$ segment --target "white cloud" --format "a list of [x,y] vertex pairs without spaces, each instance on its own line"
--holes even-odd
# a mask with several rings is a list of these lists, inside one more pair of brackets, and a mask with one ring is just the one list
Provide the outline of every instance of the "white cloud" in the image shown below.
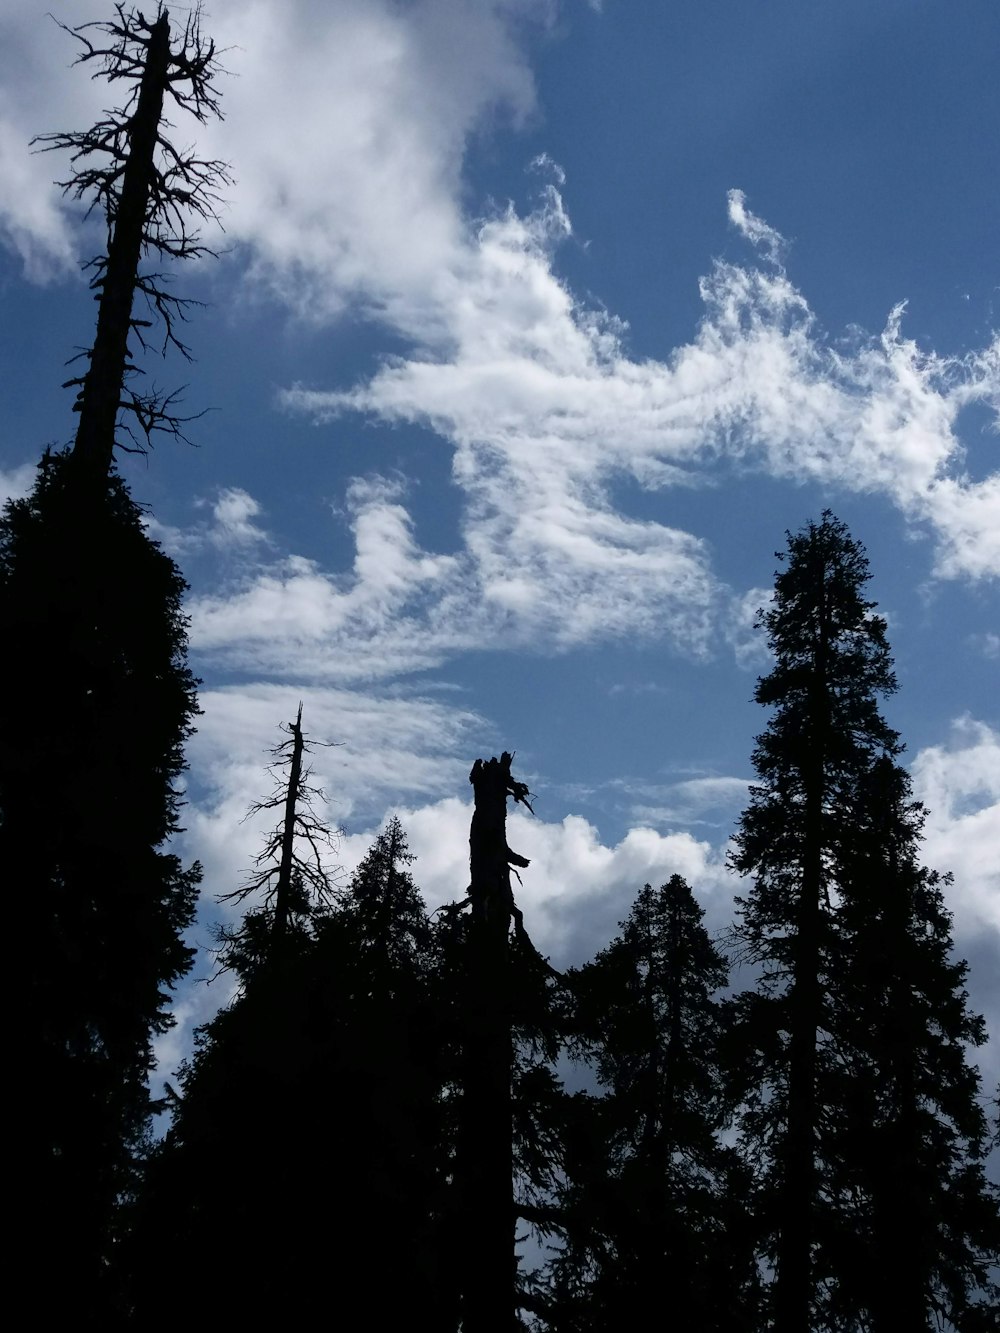
[[222,44],[235,44],[227,59],[239,78],[226,85],[226,125],[206,136],[214,154],[231,158],[240,183],[226,217],[227,235],[248,247],[252,276],[306,318],[329,318],[350,302],[401,325],[412,326],[414,305],[423,307],[444,276],[453,273],[465,226],[457,202],[463,156],[468,137],[498,116],[521,121],[534,106],[533,79],[510,28],[516,18],[546,17],[547,5],[496,0],[422,0],[403,7],[384,0],[343,0],[334,6],[303,1],[281,5],[259,2],[248,7],[229,2],[213,6],[213,26]]
[[[344,515],[354,535],[355,554],[351,573],[338,577],[327,573],[313,560],[262,549],[257,557],[247,544],[238,564],[217,591],[191,600],[192,643],[198,654],[217,662],[299,679],[342,680],[381,679],[439,663],[451,650],[471,646],[484,621],[464,587],[462,566],[454,557],[429,554],[417,546],[398,482],[371,476],[348,486]],[[222,536],[230,542],[235,514],[240,533],[256,540],[260,531],[250,524],[262,510],[245,492],[229,492]],[[186,538],[182,532],[174,543],[183,547]]]
[[259,502],[241,488],[221,488],[212,500],[201,498],[194,500],[195,510],[208,510],[209,518],[185,528],[180,528],[163,523],[152,515],[146,515],[145,526],[150,536],[161,544],[175,557],[184,558],[210,549],[243,560],[253,557],[255,548],[267,550],[272,546],[271,537],[255,522],[263,512]]
[[924,862],[933,868],[954,873],[956,882],[948,894],[949,904],[955,913],[957,933],[971,938],[985,928],[997,933],[996,944],[1000,948],[1000,872],[996,850],[1000,847],[1000,732],[987,724],[966,716],[954,722],[947,743],[922,749],[911,764],[915,793],[928,809],[925,831]]
[[[1000,403],[1000,340],[963,360],[941,357],[903,337],[900,305],[879,337],[835,345],[819,329],[806,300],[782,269],[717,262],[702,284],[706,315],[693,338],[664,361],[635,359],[627,350],[622,322],[576,298],[555,270],[555,252],[572,229],[558,189],[559,170],[542,152],[534,163],[550,179],[533,210],[521,215],[511,206],[473,224],[463,195],[462,164],[470,141],[500,118],[517,123],[534,113],[534,88],[526,54],[525,22],[550,23],[555,7],[541,0],[422,0],[403,7],[384,0],[237,4],[218,0],[211,23],[235,76],[224,81],[227,122],[198,133],[203,151],[232,160],[237,178],[225,224],[252,293],[265,290],[307,319],[332,319],[349,306],[384,321],[416,350],[386,362],[368,381],[327,392],[297,386],[284,401],[323,420],[349,411],[427,425],[452,442],[454,480],[464,495],[461,549],[446,557],[419,549],[400,498],[349,497],[357,553],[352,577],[337,579],[301,556],[249,560],[241,584],[195,606],[195,633],[202,648],[232,662],[272,668],[289,647],[323,668],[345,636],[372,638],[361,671],[428,666],[486,636],[514,647],[562,648],[603,638],[655,633],[694,654],[704,651],[721,620],[739,657],[752,652],[739,605],[716,583],[706,544],[670,523],[670,486],[700,484],[726,467],[882,494],[935,535],[939,576],[981,578],[1000,571],[1000,475],[968,480],[955,423],[965,405]],[[727,203],[733,226],[770,259],[780,260],[783,238],[733,190]],[[11,30],[44,92],[55,80],[34,19],[21,7]],[[623,509],[614,487],[623,479],[664,491],[664,522],[638,520]],[[238,543],[243,532],[216,522],[219,538]]]
[[[724,852],[686,832],[663,834],[644,826],[630,829],[618,844],[606,846],[595,826],[577,815],[552,823],[515,811],[508,820],[508,843],[532,862],[513,889],[533,942],[558,965],[577,964],[608,943],[619,921],[626,916],[637,893],[647,881],[659,886],[677,872],[688,880],[705,909],[710,929],[720,929],[729,923],[737,880],[725,869]],[[430,909],[465,898],[469,881],[468,840],[472,801],[451,795],[430,805],[395,806],[416,858],[414,876]],[[354,867],[369,848],[376,827],[345,840],[345,864]],[[457,789],[464,792],[469,784],[463,780]]]
[[0,469],[0,505],[4,504],[9,500],[17,500],[26,497],[33,487],[37,472],[37,466],[33,463],[27,463],[8,470]]
[[[36,135],[91,124],[101,111],[107,94],[82,71],[66,72],[81,50],[39,7],[23,0],[5,6],[0,22],[0,242],[17,253],[30,280],[48,281],[64,277],[76,267],[81,241],[79,227],[52,182],[53,176],[66,177],[66,155],[32,153],[30,142]],[[59,6],[59,20],[72,25],[93,19],[93,11],[81,0],[67,0]]]
[[758,627],[757,618],[759,611],[772,603],[774,589],[755,587],[731,598],[723,629],[727,641],[732,648],[738,665],[744,669],[756,669],[768,660],[769,652],[766,630]]
[[647,786],[631,789],[636,801],[631,810],[631,817],[655,826],[672,825],[730,827],[747,800],[749,780],[724,776],[702,776],[658,787]]
[[[554,10],[548,0],[419,0],[401,7],[389,0],[286,0],[214,1],[207,24],[229,76],[220,79],[226,123],[177,130],[194,136],[205,156],[231,161],[238,180],[224,217],[229,241],[247,246],[253,274],[306,317],[329,316],[351,299],[402,320],[415,292],[434,287],[461,241],[460,174],[466,140],[500,118],[518,124],[534,111],[534,84],[521,44],[526,26],[551,23]],[[6,94],[0,105],[0,237],[17,248],[34,275],[72,263],[78,241],[49,178],[66,170],[65,162],[30,156],[27,143],[36,133],[91,124],[109,93],[82,70],[65,75],[79,48],[26,0],[13,0],[0,21],[0,69]],[[70,27],[94,19],[87,0],[61,0],[57,18]]]
[[727,196],[729,222],[734,226],[775,265],[780,265],[787,245],[781,234],[748,209],[744,192],[738,189],[731,189]]
[[989,632],[970,636],[970,645],[988,659],[995,659],[1000,658],[1000,634]]
[[434,798],[453,788],[467,773],[469,765],[455,755],[471,748],[482,723],[476,714],[453,701],[443,702],[403,692],[380,694],[325,687],[258,683],[202,691],[199,697],[204,713],[187,751],[201,789],[191,810],[207,809],[214,820],[223,805],[237,810],[237,821],[252,801],[261,798],[266,753],[279,741],[278,724],[294,717],[300,700],[303,704],[303,725],[307,734],[321,743],[312,759],[316,779],[329,796],[329,820],[335,825],[381,817],[391,796]]
[[225,546],[254,544],[266,539],[254,521],[261,512],[260,504],[245,491],[239,488],[224,488],[218,495],[212,505],[212,514],[214,525],[214,540]]
[[19,256],[26,274],[32,281],[43,282],[64,276],[75,268],[75,245],[64,214],[49,191],[47,178],[41,183],[37,178],[41,173],[26,155],[25,138],[4,104],[5,99],[0,96],[0,178],[3,182],[3,195],[0,201],[0,241]]
[[[913,522],[936,532],[938,576],[978,578],[1000,573],[1000,473],[974,483],[962,472],[963,447],[955,425],[965,405],[1000,408],[1000,337],[980,352],[958,360],[922,350],[902,333],[903,305],[894,308],[881,335],[835,346],[819,330],[805,298],[786,275],[719,261],[701,284],[706,313],[695,338],[664,362],[635,360],[626,353],[621,323],[577,301],[554,273],[553,249],[570,229],[559,195],[551,185],[536,211],[523,218],[511,210],[484,223],[456,271],[456,290],[424,317],[423,354],[388,361],[374,376],[350,389],[324,392],[297,387],[285,393],[285,403],[323,421],[350,410],[427,425],[453,441],[455,479],[467,491],[469,541],[493,595],[504,596],[507,582],[522,604],[536,596],[530,571],[542,568],[547,581],[560,573],[578,592],[619,569],[657,599],[666,572],[644,558],[638,573],[628,566],[631,553],[670,545],[669,579],[705,578],[696,550],[665,526],[638,523],[613,509],[610,487],[617,478],[631,477],[647,488],[703,482],[723,466],[760,469],[775,476],[885,495]],[[774,248],[776,235],[740,203],[735,218],[754,243]]]

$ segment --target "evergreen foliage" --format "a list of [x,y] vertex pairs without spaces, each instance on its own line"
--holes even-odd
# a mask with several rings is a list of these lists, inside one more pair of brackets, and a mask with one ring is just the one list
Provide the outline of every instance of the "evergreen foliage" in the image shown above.
[[[334,904],[314,897],[307,910],[294,913],[285,936],[272,935],[275,906],[251,909],[247,917],[256,938],[270,943],[262,954],[241,948],[227,956],[234,965],[249,960],[235,1001],[201,1031],[197,1053],[183,1074],[183,1091],[170,1132],[155,1159],[133,1242],[136,1323],[142,1326],[155,1310],[160,1277],[154,1256],[181,1246],[209,1250],[229,1275],[228,1316],[234,1323],[274,1317],[307,1327],[327,1313],[333,1286],[348,1284],[371,1327],[388,1328],[414,1308],[433,1312],[443,1305],[440,1237],[445,1180],[436,1033],[428,999],[430,924],[407,866],[412,862],[401,825],[392,819]],[[229,938],[246,942],[247,925]]]
[[591,1064],[605,1095],[573,1099],[570,1122],[573,1152],[563,1192],[563,1249],[553,1259],[551,1291],[558,1327],[607,1330],[635,1326],[668,1290],[671,1311],[680,1327],[731,1330],[755,1328],[756,1287],[751,1236],[746,1209],[746,1177],[732,1150],[721,1147],[718,1135],[729,1115],[720,1059],[726,1012],[715,996],[728,982],[728,966],[702,926],[703,913],[685,881],[676,874],[656,892],[646,884],[612,944],[568,978],[576,1003],[574,1048]]
[[[24,960],[22,1036],[29,1073],[21,1092],[27,1196],[22,1207],[50,1239],[45,1263],[58,1254],[84,1309],[97,1302],[116,1198],[129,1184],[130,1160],[142,1140],[150,1112],[151,1038],[170,1026],[169,990],[188,968],[193,953],[181,939],[193,914],[199,868],[187,869],[162,845],[178,828],[183,747],[197,712],[194,680],[185,663],[186,625],[180,604],[185,585],[176,567],[145,534],[141,513],[114,475],[81,506],[72,457],[46,454],[31,496],[10,504],[0,520],[0,618],[8,648],[0,657],[0,857],[10,884],[15,938],[29,944]],[[44,1300],[64,1299],[49,1283]]]
[[740,821],[733,866],[755,882],[739,906],[739,932],[746,953],[762,967],[757,994],[743,999],[744,1148],[765,1164],[758,1203],[763,1255],[775,1267],[774,1326],[781,1333],[860,1328],[927,1327],[933,1310],[961,1327],[962,1312],[985,1277],[985,1251],[997,1216],[981,1175],[985,1125],[977,1099],[979,1074],[966,1063],[965,1044],[982,1041],[981,1022],[965,1010],[964,965],[952,961],[949,922],[941,901],[940,878],[917,863],[921,812],[909,799],[909,781],[896,762],[903,746],[880,714],[878,700],[896,689],[884,624],[863,594],[870,576],[865,553],[843,524],[829,514],[789,539],[786,566],[777,576],[773,605],[760,613],[776,662],[758,683],[756,700],[775,711],[752,756],[760,780]]

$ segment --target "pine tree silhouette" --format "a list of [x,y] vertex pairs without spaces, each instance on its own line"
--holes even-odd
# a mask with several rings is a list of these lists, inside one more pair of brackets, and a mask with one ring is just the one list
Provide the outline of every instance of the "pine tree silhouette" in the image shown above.
[[[755,880],[739,907],[738,934],[747,955],[762,966],[757,994],[742,997],[745,1088],[744,1144],[765,1167],[759,1202],[764,1258],[775,1267],[774,1326],[779,1333],[807,1333],[816,1328],[925,1327],[936,1307],[955,1319],[974,1294],[995,1207],[984,1191],[979,1164],[985,1126],[976,1102],[978,1075],[966,1065],[962,1042],[981,1040],[981,1023],[965,1011],[964,965],[952,963],[939,878],[917,865],[919,817],[908,801],[908,781],[896,763],[903,746],[880,714],[878,699],[897,689],[883,621],[863,594],[870,575],[865,552],[830,512],[790,539],[772,605],[760,613],[776,663],[758,683],[755,699],[775,711],[752,756],[758,777],[735,839],[734,867]],[[934,1224],[927,1213],[947,1197],[951,1201]],[[946,1243],[947,1216],[959,1221],[959,1233]]]
[[685,881],[676,874],[656,892],[646,884],[614,941],[590,962],[567,977],[576,1000],[575,1049],[592,1064],[604,1096],[574,1100],[584,1120],[570,1129],[585,1150],[571,1153],[563,1194],[562,1246],[551,1266],[551,1294],[557,1312],[556,1327],[609,1330],[634,1326],[669,1292],[671,1315],[678,1327],[720,1331],[757,1328],[756,1280],[744,1174],[732,1149],[723,1149],[717,1134],[727,1120],[727,1099],[720,1059],[726,1012],[716,993],[727,984],[728,967],[702,925],[703,913]]

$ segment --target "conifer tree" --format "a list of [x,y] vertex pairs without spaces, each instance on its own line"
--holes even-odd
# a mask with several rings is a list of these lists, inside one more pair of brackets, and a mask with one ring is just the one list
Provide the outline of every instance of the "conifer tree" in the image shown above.
[[193,912],[198,870],[185,870],[163,844],[177,830],[184,743],[197,713],[194,680],[186,665],[186,626],[180,602],[186,586],[175,565],[145,533],[142,513],[112,466],[117,427],[132,441],[181,424],[169,400],[130,389],[129,335],[141,341],[151,324],[131,312],[136,291],[146,298],[173,343],[183,308],[157,275],[139,270],[144,248],[170,260],[201,251],[185,219],[209,212],[217,166],[174,149],[161,130],[164,97],[202,118],[216,109],[211,83],[214,47],[204,42],[195,16],[174,48],[165,12],[152,24],[118,6],[116,20],[78,30],[83,60],[97,63],[100,76],[132,87],[132,101],[87,131],[46,136],[44,145],[73,152],[73,173],[65,188],[105,213],[109,248],[91,264],[99,323],[85,373],[76,379],[80,420],[72,453],[45,453],[32,494],[8,505],[0,519],[0,617],[5,645],[0,664],[0,860],[11,887],[14,937],[24,942],[22,1047],[25,1076],[18,1101],[24,1193],[17,1206],[26,1251],[11,1264],[39,1319],[104,1317],[108,1312],[107,1275],[116,1200],[131,1184],[131,1162],[148,1124],[152,1036],[169,1026],[169,989],[188,967],[191,953],[181,938]]
[[[744,1072],[752,1071],[743,1139],[764,1166],[760,1206],[764,1257],[775,1267],[774,1326],[779,1333],[893,1325],[876,1287],[886,1282],[886,1262],[906,1288],[908,1262],[917,1265],[916,1293],[905,1298],[906,1327],[926,1327],[946,1268],[957,1287],[948,1298],[951,1319],[975,1296],[991,1204],[981,1179],[982,1117],[975,1100],[979,1076],[966,1065],[962,1042],[981,1040],[981,1024],[965,1009],[964,965],[954,963],[938,878],[918,865],[919,818],[896,760],[903,747],[879,711],[879,698],[896,690],[884,623],[864,594],[870,575],[865,552],[829,512],[790,539],[771,605],[760,614],[776,662],[758,683],[755,699],[775,711],[752,756],[759,779],[739,824],[733,866],[755,882],[740,904],[738,929],[748,956],[762,966],[757,995],[743,997]],[[950,1264],[943,1218],[935,1236],[923,1204],[911,1211],[912,1189],[966,1198],[959,1262]],[[892,1287],[892,1301],[903,1301],[902,1288]]]
[[227,1273],[226,1315],[234,1325],[267,1319],[310,1328],[339,1306],[357,1309],[371,1328],[396,1328],[417,1310],[430,1326],[445,1329],[450,1260],[441,1234],[448,1163],[441,1117],[437,1030],[430,1001],[431,927],[408,866],[413,862],[399,819],[391,819],[346,885],[332,893],[310,851],[322,840],[322,830],[307,804],[309,771],[295,762],[305,741],[300,719],[289,728],[284,787],[262,806],[282,807],[284,813],[248,881],[267,895],[266,870],[282,865],[281,831],[294,828],[291,911],[281,933],[274,932],[280,909],[280,876],[270,884],[274,892],[223,937],[223,961],[237,970],[241,985],[233,1002],[199,1033],[197,1053],[184,1072],[173,1125],[154,1161],[133,1244],[136,1323],[143,1327],[154,1314],[164,1278],[163,1256],[184,1248],[210,1251]]
[[327,1169],[340,1194],[340,1206],[325,1241],[335,1247],[347,1277],[363,1295],[371,1327],[402,1327],[418,1313],[427,1326],[447,1330],[454,1306],[454,1256],[447,1253],[446,1226],[447,1181],[452,1163],[442,1090],[447,1073],[433,977],[435,958],[430,919],[410,870],[414,860],[398,817],[391,816],[351,878],[332,913],[321,925],[315,955],[312,988],[329,1017],[331,1066],[326,1074],[327,1099],[333,1094],[336,1108],[326,1116],[330,1138]]
[[[297,1277],[298,1259],[314,1241],[308,1215],[328,1181],[310,1158],[317,1142],[316,1103],[332,1093],[325,1066],[330,1038],[329,1003],[316,995],[316,944],[320,926],[332,911],[335,873],[330,858],[336,839],[316,808],[324,793],[312,783],[307,757],[313,745],[303,728],[301,704],[295,720],[281,726],[287,737],[272,750],[268,770],[275,783],[269,796],[251,806],[247,816],[275,810],[280,815],[242,884],[219,900],[249,904],[240,923],[218,929],[220,971],[236,981],[234,999],[196,1033],[196,1054],[180,1069],[182,1096],[172,1096],[173,1124],[148,1163],[141,1199],[134,1210],[124,1260],[133,1323],[140,1328],[155,1323],[171,1258],[182,1249],[212,1254],[231,1277],[226,1314],[234,1325],[265,1315],[305,1318],[317,1293]],[[260,1264],[260,1245],[266,1245],[267,1263]]]
[[966,1053],[987,1040],[983,1020],[966,1008],[967,963],[952,957],[951,919],[943,898],[950,879],[918,863],[924,808],[912,800],[909,774],[885,757],[874,764],[862,789],[856,837],[839,910],[844,962],[834,981],[833,999],[842,1018],[841,1054],[852,1081],[851,1113],[840,1118],[832,1151],[840,1188],[856,1201],[858,1213],[847,1230],[849,1264],[836,1296],[846,1318],[866,1314],[873,1333],[889,1333],[898,1327],[976,1329],[984,1311],[1000,1303],[1000,1292],[988,1270],[1000,1262],[1000,1210],[983,1172],[990,1134],[981,1104],[979,1074]]
[[605,1095],[577,1101],[578,1109],[592,1118],[585,1153],[573,1153],[563,1195],[562,1245],[552,1265],[553,1326],[606,1331],[639,1325],[659,1304],[667,1304],[678,1327],[723,1331],[755,1328],[756,1300],[754,1263],[742,1170],[733,1151],[722,1147],[717,1136],[728,1114],[719,1056],[726,1014],[716,995],[727,982],[728,967],[702,925],[704,915],[683,878],[676,874],[657,891],[645,885],[615,940],[568,979],[576,1001],[576,1049],[591,1063]]

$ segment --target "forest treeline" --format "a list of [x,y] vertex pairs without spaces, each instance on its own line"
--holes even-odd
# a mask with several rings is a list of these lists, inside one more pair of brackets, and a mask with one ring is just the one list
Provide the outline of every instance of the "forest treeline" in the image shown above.
[[330,871],[336,841],[318,811],[301,708],[274,753],[273,829],[243,884],[205,886],[245,909],[218,937],[218,964],[235,979],[235,998],[197,1033],[194,1051],[162,1098],[152,1096],[153,1039],[172,1025],[171,994],[193,961],[187,938],[202,872],[175,855],[185,746],[199,712],[187,651],[183,574],[155,542],[115,463],[115,448],[144,448],[155,432],[183,433],[175,399],[144,389],[132,353],[158,333],[177,349],[185,305],[168,284],[176,261],[207,252],[195,225],[211,216],[226,170],[171,141],[166,113],[217,115],[215,49],[194,13],[181,28],[118,5],[113,20],[77,30],[82,61],[129,91],[124,105],[87,130],[48,135],[42,146],[70,150],[68,190],[107,219],[107,248],[89,265],[99,318],[75,388],[78,426],[71,446],[43,454],[33,490],[0,516],[0,862],[6,874],[16,999],[9,1263],[14,1304],[41,1326],[128,1328],[279,1326],[594,1333],[656,1326],[696,1333],[889,1333],[940,1328],[975,1333],[999,1327],[1000,1200],[985,1165],[1000,1130],[972,1057],[987,1035],[966,994],[967,965],[954,956],[945,875],[921,864],[921,808],[880,707],[896,688],[885,623],[866,594],[871,575],[863,547],[829,511],[786,538],[771,603],[759,613],[773,659],[755,691],[766,718],[751,757],[756,776],[732,843],[731,864],[743,887],[729,929],[711,937],[694,883],[639,884],[614,937],[588,961],[560,972],[535,948],[514,891],[527,860],[507,844],[507,806],[532,802],[509,753],[473,763],[469,882],[449,905],[428,914],[399,819],[391,818],[346,884]]

